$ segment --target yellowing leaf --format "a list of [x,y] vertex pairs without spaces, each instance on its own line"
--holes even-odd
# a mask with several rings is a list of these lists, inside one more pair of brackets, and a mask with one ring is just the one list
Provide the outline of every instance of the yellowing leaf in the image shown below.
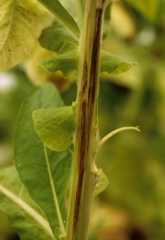
[[37,86],[41,86],[44,83],[49,81],[50,80],[47,74],[45,74],[41,68],[37,66],[37,64],[36,63],[46,58],[54,57],[55,53],[43,48],[38,44],[37,44],[33,53],[31,57],[26,61],[25,66],[25,70],[29,78],[32,82],[33,84]]
[[18,0],[0,0],[0,14],[1,12],[0,19],[0,72],[4,71],[11,68],[27,59],[31,55],[33,51],[38,38],[42,30],[46,27],[51,23],[53,19],[53,15],[46,10],[42,5],[35,1],[31,0],[26,1]]
[[120,2],[118,1],[113,2],[113,3],[111,7],[111,20],[110,24],[111,26],[115,31],[118,35],[125,39],[131,39],[135,36],[136,32],[136,23],[132,13]]

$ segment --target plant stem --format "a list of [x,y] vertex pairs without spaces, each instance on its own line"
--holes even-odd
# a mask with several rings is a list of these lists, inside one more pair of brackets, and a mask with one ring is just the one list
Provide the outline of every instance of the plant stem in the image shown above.
[[140,132],[140,130],[138,126],[136,127],[129,126],[125,127],[122,127],[115,130],[111,132],[101,139],[101,140],[98,145],[96,151],[96,155],[97,153],[105,142],[110,138],[116,134],[122,131],[129,130],[135,130],[139,132]]
[[99,179],[99,175],[95,163],[94,154],[97,144],[98,146],[97,136],[98,132],[96,124],[97,114],[97,104],[99,80],[99,70],[100,50],[102,31],[102,23],[105,5],[105,0],[86,0],[86,5],[83,28],[80,45],[80,57],[79,76],[77,102],[75,144],[74,160],[73,165],[70,196],[69,211],[67,227],[67,240],[88,240],[88,227],[92,201],[94,189],[96,184]]

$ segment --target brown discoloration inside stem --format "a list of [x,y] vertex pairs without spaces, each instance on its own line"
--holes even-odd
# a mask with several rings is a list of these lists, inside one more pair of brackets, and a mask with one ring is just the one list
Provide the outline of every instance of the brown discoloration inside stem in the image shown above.
[[[76,195],[75,207],[74,218],[74,230],[76,225],[76,224],[78,220],[79,213],[79,209],[81,197],[82,191],[82,185],[83,181],[84,171],[85,166],[84,165],[84,161],[81,161],[81,159],[84,159],[84,155],[85,139],[85,125],[86,107],[86,102],[83,102],[82,105],[81,109],[82,113],[82,120],[81,124],[82,128],[82,132],[80,140],[80,143],[79,143],[81,147],[79,149],[79,155],[78,164],[79,162],[78,169],[78,185]],[[84,135],[84,139],[83,137]]]
[[[84,171],[86,167],[86,159],[84,159],[88,156],[84,153],[87,153],[90,140],[91,136],[92,136],[90,131],[94,131],[94,126],[92,126],[93,122],[93,118],[95,117],[96,105],[96,101],[98,94],[98,74],[99,70],[98,67],[99,63],[100,45],[101,27],[102,21],[103,9],[96,9],[96,14],[94,34],[93,42],[92,47],[92,55],[91,59],[92,59],[90,72],[88,71],[86,56],[84,58],[83,84],[82,89],[82,95],[80,110],[80,129],[79,141],[77,146],[78,148],[78,180],[76,196],[74,216],[74,232],[76,229],[76,225],[79,220],[80,214],[80,207],[82,196],[82,189],[84,177]],[[88,78],[91,81],[87,81]]]
[[94,42],[92,52],[92,63],[91,67],[90,76],[91,82],[90,80],[90,85],[89,89],[91,89],[91,91],[87,92],[90,94],[88,95],[89,101],[89,109],[94,107],[95,101],[98,95],[98,88],[97,90],[98,82],[97,84],[98,79],[97,78],[99,70],[98,67],[99,64],[98,61],[100,53],[98,50],[100,45],[100,38],[98,37],[101,33],[101,26],[103,10],[101,9],[97,9],[96,12],[96,23],[95,27]]
[[71,183],[71,190],[68,221],[67,226],[67,240],[88,240],[88,231],[89,219],[92,201],[93,192],[96,184],[99,178],[96,165],[95,164],[94,156],[95,146],[98,145],[96,125],[97,125],[97,103],[99,80],[99,69],[100,51],[101,39],[102,23],[104,8],[104,4],[105,0],[88,0],[86,3],[86,7],[83,30],[82,32],[80,44],[80,54],[79,77],[78,86],[77,103],[76,122],[75,145],[73,168],[73,173]]
[[[79,132],[80,133],[78,147],[78,169],[78,184],[77,188],[75,205],[74,218],[74,229],[76,228],[76,224],[78,220],[79,214],[79,209],[82,191],[82,187],[84,175],[84,171],[85,167],[84,165],[84,161],[81,160],[85,158],[85,153],[84,149],[86,148],[86,121],[87,103],[85,98],[83,101],[81,101],[80,121]],[[83,98],[86,94],[87,90],[87,75],[88,71],[87,62],[84,62],[84,69],[83,74],[84,84],[82,89],[82,93]],[[81,127],[81,131],[80,129]]]

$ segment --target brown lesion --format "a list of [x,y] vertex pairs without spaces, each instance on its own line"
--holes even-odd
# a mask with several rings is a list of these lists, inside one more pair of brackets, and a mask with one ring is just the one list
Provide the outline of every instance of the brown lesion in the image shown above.
[[84,176],[84,171],[85,167],[84,165],[84,161],[81,160],[84,160],[85,150],[84,152],[85,146],[85,142],[87,141],[84,141],[85,135],[85,123],[86,109],[86,105],[87,105],[85,101],[83,103],[82,101],[81,112],[82,113],[81,116],[82,116],[80,125],[81,127],[81,133],[80,140],[78,146],[79,150],[78,148],[78,180],[76,196],[75,206],[74,217],[74,231],[76,228],[76,224],[78,220],[79,214],[79,209],[82,191],[82,188]]
[[[80,87],[80,92],[78,96],[78,100],[79,104],[77,113],[78,115],[77,137],[78,141],[76,144],[77,159],[74,160],[77,161],[78,174],[77,185],[74,214],[73,231],[75,234],[76,230],[78,221],[82,221],[80,211],[82,211],[81,206],[83,200],[82,200],[84,196],[82,196],[84,190],[83,189],[85,182],[85,172],[89,165],[89,161],[90,151],[94,152],[93,151],[90,146],[92,141],[95,136],[94,125],[95,127],[96,103],[98,95],[98,79],[99,69],[100,47],[101,31],[102,25],[103,9],[96,8],[95,13],[95,23],[93,35],[92,39],[92,43],[90,43],[91,49],[86,49],[90,51],[88,56],[88,52],[85,53],[83,61],[83,68],[79,71],[83,70],[82,81]],[[89,57],[90,55],[90,62],[89,62]],[[91,63],[91,67],[87,67],[90,65]]]
[[102,23],[103,9],[96,9],[96,20],[94,36],[94,40],[92,52],[92,62],[90,74],[90,79],[91,79],[90,83],[91,93],[89,96],[89,106],[93,107],[94,104],[98,94],[98,88],[97,90],[98,82],[97,84],[98,80],[97,78],[99,73],[98,65],[99,67],[99,61],[100,51],[97,50],[100,49],[100,42],[101,30]]

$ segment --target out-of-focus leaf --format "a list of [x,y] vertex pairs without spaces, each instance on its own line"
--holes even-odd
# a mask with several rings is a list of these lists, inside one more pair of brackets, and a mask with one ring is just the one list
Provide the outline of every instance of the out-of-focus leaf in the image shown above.
[[54,235],[58,240],[60,234],[65,235],[65,223],[66,219],[65,202],[65,197],[68,180],[70,176],[70,169],[72,161],[72,156],[68,151],[54,152],[46,148],[39,138],[35,131],[32,116],[32,112],[37,109],[62,107],[64,104],[59,94],[54,86],[50,83],[46,83],[40,88],[35,89],[25,100],[23,104],[19,115],[16,129],[14,151],[14,160],[21,179],[27,188],[31,197],[37,202],[46,215]]
[[139,11],[150,21],[152,22],[156,19],[160,3],[160,0],[137,0],[139,1],[131,0],[125,0],[126,2]]
[[36,63],[42,60],[53,57],[56,55],[55,53],[50,51],[46,49],[41,47],[40,44],[37,44],[35,49],[31,57],[26,61],[24,65],[25,67],[26,74],[28,75],[30,82],[31,80],[33,84],[37,86],[40,86],[46,82],[47,82],[50,80],[48,75],[44,73],[42,69],[38,67],[38,66]]
[[77,38],[79,35],[79,29],[77,24],[70,14],[69,13],[58,0],[53,0],[55,1],[49,0],[37,0],[41,3],[50,11],[62,22],[74,33]]
[[118,56],[102,50],[101,53],[101,65],[100,70],[101,72],[105,72],[113,74],[118,74],[124,72],[128,70],[132,67],[136,65],[137,65],[137,63],[130,61]]
[[52,150],[57,151],[61,151],[65,150],[69,148],[73,141],[73,135],[75,128],[73,109],[70,105],[69,107],[56,108],[52,109],[43,109],[35,110],[32,115],[33,117],[35,129],[42,142],[49,148]]
[[52,26],[48,27],[49,28],[44,29],[39,39],[39,41],[42,47],[55,52],[58,54],[66,53],[66,52],[71,50],[78,46],[78,42],[74,35],[73,35],[71,31],[70,31],[63,25],[56,21],[56,22],[53,23]]
[[58,55],[52,58],[43,60],[38,63],[38,66],[42,68],[46,74],[51,75],[55,72],[59,70],[63,73],[64,77],[72,77],[73,79],[77,79],[78,71],[78,53],[77,49],[69,51],[66,53]]
[[114,1],[111,6],[111,19],[110,23],[112,30],[113,28],[115,32],[124,39],[129,40],[134,39],[135,35],[136,37],[137,28],[137,24],[133,15],[131,11],[123,5],[121,1]]
[[43,6],[35,1],[31,0],[26,1],[16,0],[1,0],[0,5],[0,13],[1,11],[0,20],[0,72],[4,71],[22,62],[28,58],[32,53],[34,49],[36,43],[41,31],[51,23],[54,16],[48,12]]
[[108,5],[105,10],[104,17],[103,31],[103,35],[102,38],[104,39],[109,35],[110,31],[110,23],[109,25],[110,19],[110,5]]
[[98,183],[96,185],[94,192],[94,197],[100,193],[105,190],[109,183],[109,182],[102,169],[98,169],[100,176]]
[[0,208],[7,214],[11,226],[18,234],[22,240],[29,240],[40,239],[42,240],[49,239],[53,240],[54,238],[50,227],[48,222],[45,217],[41,209],[37,205],[30,197],[26,189],[21,182],[19,178],[18,174],[15,169],[15,167],[8,167],[10,168],[1,169],[0,174]]

